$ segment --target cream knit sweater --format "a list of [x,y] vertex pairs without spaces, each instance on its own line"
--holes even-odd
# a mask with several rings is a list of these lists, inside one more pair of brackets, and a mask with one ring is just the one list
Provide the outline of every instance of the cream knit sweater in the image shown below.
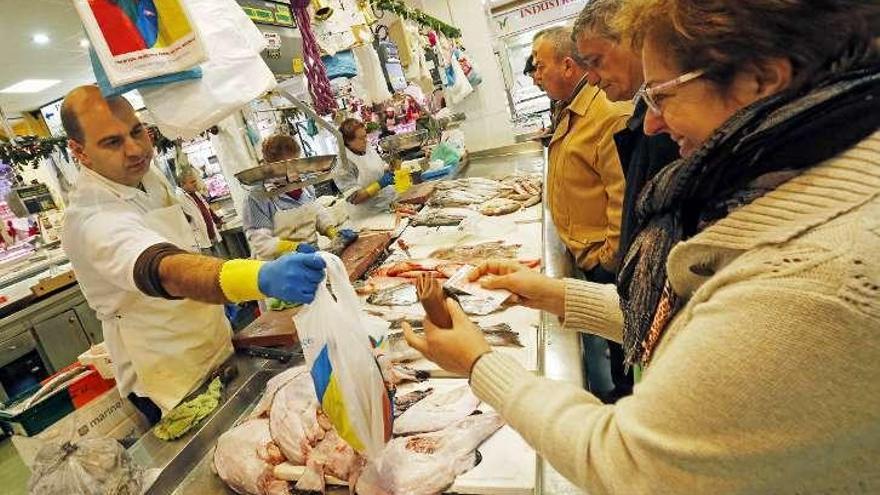
[[[786,183],[673,249],[667,262],[671,285],[689,301],[668,329],[635,393],[611,407],[576,386],[535,377],[513,360],[497,352],[484,356],[473,369],[472,386],[478,396],[503,414],[509,424],[562,473],[591,494],[735,494],[880,493],[880,131],[844,153]],[[567,280],[565,328],[589,330],[619,342],[622,320],[614,287]]]

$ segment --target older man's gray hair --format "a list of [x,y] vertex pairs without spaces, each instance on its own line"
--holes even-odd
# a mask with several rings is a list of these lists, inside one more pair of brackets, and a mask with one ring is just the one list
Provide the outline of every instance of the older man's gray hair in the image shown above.
[[616,42],[620,41],[620,35],[612,28],[612,22],[614,17],[618,12],[623,4],[623,0],[590,0],[580,13],[574,24],[572,31],[571,38],[576,42],[579,37],[586,32],[590,32],[602,38]]
[[533,41],[546,40],[554,47],[554,52],[558,59],[569,57],[573,59],[578,65],[583,65],[583,61],[579,55],[575,42],[573,40],[571,28],[563,26],[559,26],[546,29],[539,32],[534,36]]

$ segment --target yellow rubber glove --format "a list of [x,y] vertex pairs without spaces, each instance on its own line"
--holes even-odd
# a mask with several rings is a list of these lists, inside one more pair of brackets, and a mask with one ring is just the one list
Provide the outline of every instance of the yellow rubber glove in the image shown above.
[[375,196],[381,189],[382,188],[378,181],[372,183],[364,188],[364,191],[370,196]]
[[280,239],[276,247],[275,254],[276,257],[283,255],[283,254],[296,251],[300,243],[295,241],[292,241],[284,239]]
[[230,302],[237,303],[262,299],[266,297],[259,289],[259,272],[264,263],[263,261],[242,259],[233,259],[225,262],[221,267],[219,278],[220,287],[226,297]]

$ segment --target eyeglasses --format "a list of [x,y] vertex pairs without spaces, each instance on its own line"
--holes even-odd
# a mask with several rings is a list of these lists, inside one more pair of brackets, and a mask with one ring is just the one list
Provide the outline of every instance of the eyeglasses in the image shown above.
[[658,92],[672,89],[694,80],[704,75],[706,71],[701,69],[689,72],[669,81],[658,84],[651,87],[645,87],[638,92],[637,96],[644,100],[651,112],[658,116],[663,113],[656,98]]

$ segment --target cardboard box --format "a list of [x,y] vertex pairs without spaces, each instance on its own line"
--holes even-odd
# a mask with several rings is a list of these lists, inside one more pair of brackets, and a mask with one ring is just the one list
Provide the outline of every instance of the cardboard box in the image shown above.
[[12,441],[22,460],[30,468],[38,452],[44,445],[91,438],[107,437],[119,440],[132,436],[139,437],[149,429],[147,421],[141,414],[127,399],[121,397],[115,387],[90,402],[83,408],[78,409],[35,436],[29,437],[14,435]]

